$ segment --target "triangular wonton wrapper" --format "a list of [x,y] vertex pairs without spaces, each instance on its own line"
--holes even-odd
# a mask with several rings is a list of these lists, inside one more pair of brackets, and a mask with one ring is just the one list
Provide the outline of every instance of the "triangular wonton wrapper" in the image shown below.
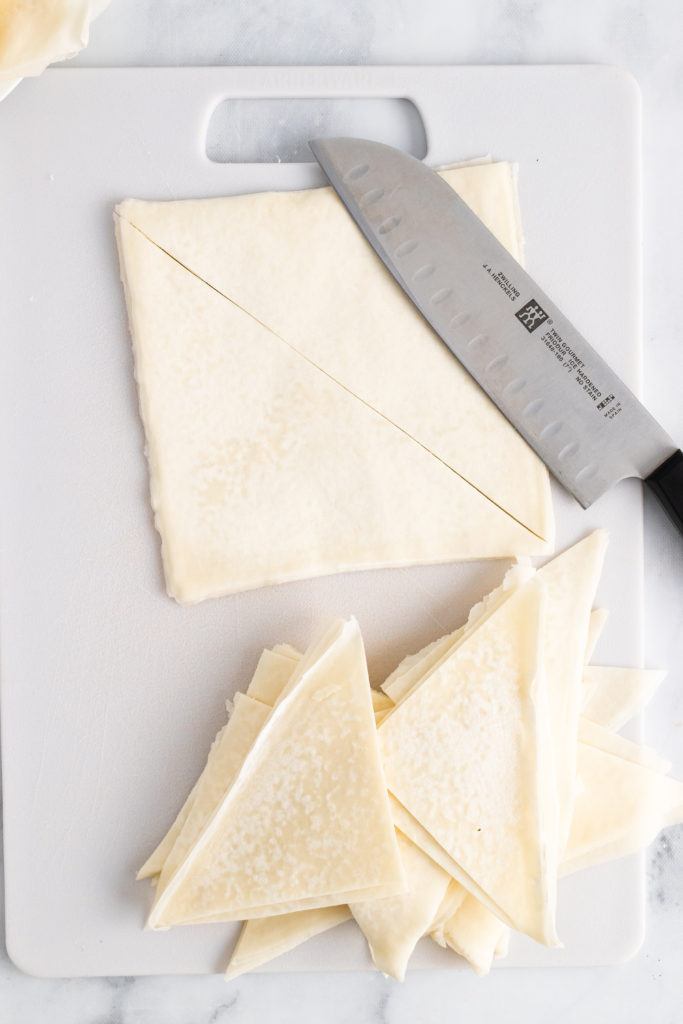
[[[649,747],[633,742],[582,716],[579,722],[579,741],[626,760],[629,760],[662,774],[667,774],[671,768],[671,763]],[[584,785],[581,781],[577,791]]]
[[[352,904],[353,913],[367,940],[378,968],[394,977],[403,978],[409,957],[433,916],[434,905],[442,890],[449,885],[450,877],[417,847],[398,832],[397,839],[406,878],[407,890],[405,894]],[[246,921],[225,976],[231,978],[259,966],[349,918],[352,910],[346,906],[297,912]],[[280,663],[275,652],[265,651],[260,660],[248,694],[256,682],[255,691],[276,699],[283,684],[284,663]],[[372,690],[371,695],[376,721],[393,705],[390,699],[380,691]],[[448,917],[456,907],[451,900]],[[451,881],[452,888],[459,885]]]
[[506,573],[500,585],[473,606],[469,613],[466,623],[452,632],[430,643],[416,653],[406,656],[380,687],[395,705],[402,701],[421,684],[434,669],[450,656],[454,651],[484,619],[493,613],[515,588],[520,586],[535,574],[535,570],[525,563],[519,563],[512,566]]
[[[302,655],[290,645],[280,644],[263,651],[245,695],[236,693],[229,731],[225,726],[218,734],[212,746],[207,764],[171,829],[137,875],[141,879],[160,871],[197,797],[205,789],[218,793],[227,787],[236,773],[229,771],[224,758],[234,752],[236,760],[245,753],[245,745],[250,746],[256,736],[252,729],[253,715],[250,698],[272,706],[280,696]],[[255,968],[351,917],[351,911],[345,906],[300,911],[246,921],[226,974],[229,979]],[[375,717],[389,708],[393,702],[380,691],[370,690]],[[215,805],[204,801],[203,822],[207,821]],[[261,710],[256,712],[262,725],[267,712]],[[245,735],[237,736],[244,729]]]
[[[166,203],[126,201],[117,208],[117,235],[134,348],[142,415],[148,439],[152,496],[170,594],[189,602],[266,583],[353,568],[540,553],[552,543],[553,529],[549,484],[546,468],[423,320],[364,240],[330,188]],[[513,176],[509,165],[483,165],[444,173],[516,253],[519,231]],[[402,487],[386,489],[398,468],[432,510],[418,538],[408,524],[418,509],[403,509]],[[431,460],[480,499],[473,503],[436,486],[424,464]],[[385,428],[374,442],[350,407],[356,403],[382,421]],[[406,470],[391,438],[396,434],[417,451]],[[237,556],[229,535],[237,535],[252,564],[251,573]],[[266,539],[261,510],[267,511],[274,536],[262,553],[258,541]],[[327,546],[327,516],[338,537],[335,550]],[[323,471],[324,463],[339,471],[339,482]],[[486,504],[496,513],[480,516],[476,509]],[[156,249],[156,265],[144,247]],[[277,358],[278,345],[288,358]]]
[[[201,777],[200,776],[174,820],[169,830],[138,871],[136,875],[136,881],[148,878],[152,879],[152,884],[155,884],[166,860],[183,828],[194,802]],[[220,731],[214,742],[214,747],[220,737]],[[211,759],[211,751],[208,758]]]
[[[585,744],[661,773],[669,770],[669,764],[652,750],[614,735],[599,725],[582,717],[579,726],[578,792],[586,794],[582,801],[577,819],[576,832],[580,828],[584,843],[580,867],[586,867],[603,859],[603,850],[613,842],[613,817],[605,819],[600,801],[590,794],[593,787],[603,790],[604,782],[600,776],[581,775],[581,767],[585,762],[594,763],[590,755],[582,756],[581,747]],[[509,929],[472,895],[468,893],[461,909],[457,906],[438,927],[430,929],[430,934],[440,945],[447,945],[466,958],[479,975],[487,974],[494,958],[502,954],[501,939],[509,941]],[[631,802],[630,809],[634,814],[629,827],[626,813],[622,823],[625,835],[630,835],[635,850],[643,834],[640,832],[642,809],[639,802]],[[579,867],[572,867],[573,851],[567,852],[570,859],[560,866],[560,874],[567,874]],[[610,761],[611,779],[619,769]]]
[[589,663],[593,655],[599,639],[601,635],[609,614],[608,610],[604,608],[594,608],[591,612],[589,619],[588,632],[586,648],[584,659],[587,665]]
[[625,724],[645,707],[666,675],[665,671],[660,670],[603,666],[586,666],[583,671],[583,688],[581,713],[592,721],[614,731],[621,729]]
[[570,827],[575,788],[577,736],[582,696],[582,682],[591,610],[604,559],[608,536],[604,530],[596,530],[551,560],[538,570],[537,579],[544,585],[547,597],[543,644],[543,661],[547,682],[552,744],[555,754],[555,767],[559,814],[559,830],[560,852],[564,847]]
[[261,655],[253,677],[246,692],[248,696],[270,706],[274,705],[291,677],[300,659],[276,650],[265,649]]
[[578,743],[578,777],[582,782],[576,800],[569,839],[560,871],[564,875],[643,849],[652,842],[660,830],[683,820],[683,783],[642,765],[635,760],[628,760],[585,743]]
[[160,874],[156,895],[157,904],[162,899],[167,886],[173,881],[219,807],[226,793],[238,775],[249,752],[270,714],[268,707],[244,694],[236,693],[233,710],[227,724],[219,733],[211,749],[206,767],[191,794],[191,805],[181,829],[171,849],[166,857]]
[[512,593],[442,664],[384,720],[377,731],[388,790],[444,850],[457,868],[450,873],[508,924],[548,945],[557,943],[554,924],[557,824],[546,695],[540,651],[543,637],[542,590],[534,578]]
[[417,846],[397,831],[398,843],[406,879],[406,892],[393,897],[350,904],[350,910],[368,942],[374,963],[383,973],[400,981],[404,980],[406,968],[415,946],[425,933],[444,897],[450,881],[449,876]]
[[[390,792],[389,800],[394,826],[406,836],[456,881],[460,884],[467,885],[469,891],[481,893],[481,889],[473,879],[468,877],[467,873],[460,865],[432,835]],[[482,893],[484,900],[487,897]]]
[[508,931],[507,927],[472,895],[468,893],[461,905],[444,927],[443,932],[446,944],[469,962],[476,974],[482,976],[489,973],[494,957],[503,937]]
[[226,979],[233,979],[270,961],[314,937],[351,919],[351,912],[347,905],[301,911],[245,921],[225,974]]
[[364,651],[356,620],[335,623],[306,653],[253,744],[238,775],[194,845],[158,896],[148,921],[153,928],[201,920],[234,920],[338,904],[402,892],[405,884],[379,758]]
[[161,873],[157,897],[177,867],[191,848],[220,802],[226,790],[236,776],[250,748],[269,714],[268,707],[238,692],[235,696],[232,714],[228,722],[219,732],[211,747],[205,768],[167,834],[138,872],[138,879]]
[[126,269],[126,284],[142,416],[147,432],[152,502],[161,539],[168,592],[182,602],[323,573],[380,566],[499,556],[525,547],[544,548],[536,538],[428,450],[243,311],[187,271],[122,218],[118,218],[118,238]]
[[[598,529],[544,565],[536,575],[546,590],[546,612],[543,639],[543,661],[547,683],[560,812],[559,825],[560,849],[566,843],[574,796],[576,747],[579,717],[584,693],[582,681],[591,619],[594,635],[604,617],[594,615],[591,609],[604,558],[608,535],[602,530]],[[466,625],[404,660],[381,687],[392,699],[400,702],[420,687],[438,665],[442,664],[464,643],[471,632],[506,599],[508,594],[534,571],[523,564],[514,566],[501,584],[473,609]]]
[[511,934],[511,930],[506,927],[500,936],[494,950],[494,957],[497,959],[506,957],[509,953]]
[[466,889],[455,879],[451,879],[446,892],[428,929],[428,933],[441,947],[446,948],[446,942],[443,933],[444,926],[454,915],[468,894]]
[[375,713],[384,712],[390,710],[393,706],[393,700],[380,690],[372,689],[371,695],[373,706]]
[[394,705],[400,703],[410,692],[452,649],[462,638],[465,632],[465,626],[461,626],[455,630],[431,642],[419,651],[404,658],[397,667],[381,685],[381,689]]
[[[236,693],[230,722],[220,730],[212,744],[205,767],[168,832],[138,872],[137,879],[159,875],[197,799],[199,793],[201,797],[202,813],[201,827],[207,822],[219,800],[239,769],[246,754],[267,716],[267,710],[253,706],[253,701],[272,705],[290,678],[302,655],[286,645],[278,645],[272,650],[265,649],[260,658],[246,694]],[[208,799],[208,793],[213,794],[214,800]],[[244,700],[245,696],[254,700]]]

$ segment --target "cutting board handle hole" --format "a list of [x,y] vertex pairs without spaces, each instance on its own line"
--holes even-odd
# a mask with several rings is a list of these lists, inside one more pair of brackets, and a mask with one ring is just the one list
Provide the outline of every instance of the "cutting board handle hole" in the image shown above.
[[423,120],[415,104],[408,99],[379,97],[343,98],[277,98],[225,98],[215,107],[207,126],[206,153],[209,160],[218,163],[309,163],[314,159],[307,143],[310,138],[345,136],[369,138],[392,145],[422,159],[427,153],[427,140]]

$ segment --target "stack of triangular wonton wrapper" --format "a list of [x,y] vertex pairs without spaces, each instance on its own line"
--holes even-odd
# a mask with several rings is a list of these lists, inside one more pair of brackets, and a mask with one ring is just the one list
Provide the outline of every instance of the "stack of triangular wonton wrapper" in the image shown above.
[[216,738],[204,770],[170,830],[138,875],[156,880],[156,894],[148,924],[156,930],[193,922],[246,921],[228,968],[229,978],[253,968],[353,916],[366,937],[376,966],[401,980],[415,944],[425,935],[463,955],[481,975],[506,951],[510,928],[549,946],[560,945],[555,926],[557,876],[638,850],[651,841],[662,827],[683,819],[683,784],[666,776],[669,766],[654,752],[618,736],[615,731],[641,708],[663,676],[661,672],[586,666],[606,613],[592,609],[607,538],[598,530],[536,570],[521,562],[512,567],[499,587],[474,608],[464,626],[402,661],[378,692],[370,689],[361,635],[356,620],[334,622],[302,655],[287,645],[264,651],[247,692],[236,696],[229,721]]

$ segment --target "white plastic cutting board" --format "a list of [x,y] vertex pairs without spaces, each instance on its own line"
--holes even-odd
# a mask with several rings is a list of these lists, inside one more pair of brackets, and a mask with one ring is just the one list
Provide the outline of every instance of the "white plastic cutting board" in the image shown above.
[[[204,136],[212,109],[225,97],[409,97],[425,121],[429,162],[437,165],[484,154],[518,161],[528,267],[633,388],[639,388],[639,96],[632,80],[615,69],[592,67],[349,68],[55,70],[23,84],[0,105],[1,506],[2,719],[7,945],[14,962],[31,973],[68,976],[220,971],[225,964],[237,929],[233,924],[184,928],[158,934],[142,930],[151,895],[148,883],[134,883],[135,870],[164,833],[204,763],[209,743],[224,720],[224,700],[247,683],[261,648],[282,640],[304,647],[329,615],[358,615],[376,682],[406,653],[460,623],[472,602],[498,582],[507,566],[499,562],[358,573],[280,586],[184,608],[177,606],[163,591],[158,542],[148,504],[148,482],[112,224],[112,206],[123,197],[170,199],[322,184],[317,167],[309,164],[215,164],[205,157]],[[552,952],[515,938],[509,964],[586,964],[618,962],[637,949],[642,933],[642,862],[634,857],[561,882],[559,925],[566,949]],[[597,656],[603,663],[640,663],[641,510],[639,485],[630,480],[585,513],[556,488],[559,547],[601,525],[612,539],[598,601],[612,610]],[[276,969],[348,969],[370,965],[360,934],[348,924],[276,962]],[[452,966],[457,960],[425,941],[415,954],[414,965]]]

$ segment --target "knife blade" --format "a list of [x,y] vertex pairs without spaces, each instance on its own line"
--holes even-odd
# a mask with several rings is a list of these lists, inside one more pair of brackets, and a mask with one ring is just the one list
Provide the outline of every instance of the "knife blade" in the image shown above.
[[351,216],[392,275],[438,335],[560,481],[585,509],[623,477],[640,477],[652,488],[679,529],[683,532],[683,452],[545,292],[498,241],[461,198],[437,173],[415,158],[388,145],[362,139],[333,138],[310,141],[312,152]]

